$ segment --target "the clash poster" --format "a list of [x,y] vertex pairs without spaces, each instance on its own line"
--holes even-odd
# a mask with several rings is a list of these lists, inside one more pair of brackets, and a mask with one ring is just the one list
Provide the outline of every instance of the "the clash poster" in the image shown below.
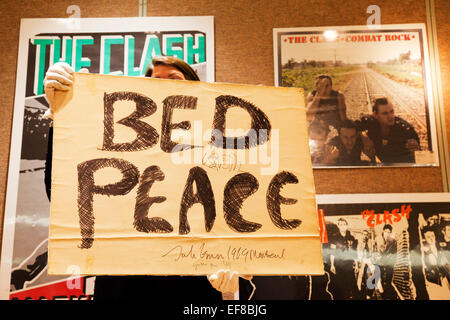
[[50,120],[43,120],[42,116],[48,107],[44,94],[43,79],[49,66],[59,61],[66,61],[77,71],[85,67],[92,73],[134,76],[143,76],[153,56],[161,55],[176,56],[190,64],[197,72],[202,81],[214,82],[214,34],[213,17],[198,17],[105,18],[31,19],[21,19],[13,125],[4,220],[0,277],[0,299],[92,299],[94,278],[77,278],[78,270],[67,270],[73,277],[48,276],[47,271],[47,254],[50,204],[44,187],[44,171],[48,139],[48,129],[51,124]]
[[[422,194],[385,194],[317,195],[319,219],[322,223],[321,230],[322,244],[325,272],[325,276],[295,277],[255,277],[253,281],[256,287],[254,299],[357,300],[450,300],[450,197],[445,193],[426,193]],[[281,285],[283,288],[282,292],[275,289]]]
[[436,138],[435,121],[430,81],[427,38],[424,24],[407,24],[405,25],[383,25],[378,28],[370,26],[352,26],[305,28],[292,28],[274,29],[274,56],[275,82],[276,86],[298,87],[304,89],[309,125],[310,151],[314,168],[385,166],[437,166],[439,162]]

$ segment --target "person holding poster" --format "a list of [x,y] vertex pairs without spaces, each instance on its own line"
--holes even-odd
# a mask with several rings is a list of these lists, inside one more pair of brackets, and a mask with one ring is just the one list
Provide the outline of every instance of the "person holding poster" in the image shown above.
[[[189,276],[97,276],[94,294],[94,300],[107,299],[120,300],[129,299],[133,300],[146,299],[180,299],[184,298],[197,299],[204,301],[221,300],[223,292],[224,297],[229,296],[238,290],[239,275],[229,270],[219,270],[218,272],[207,277]],[[174,57],[155,57],[145,75],[147,77],[166,79],[198,81],[200,80],[195,71],[184,61]],[[45,93],[50,106],[46,117],[52,117],[54,105],[54,90],[69,90],[73,83],[73,76],[74,70],[66,63],[55,63],[47,72],[44,81]],[[50,127],[48,150],[45,173],[45,181],[47,193],[50,200],[51,182],[52,150],[53,131]],[[252,278],[247,276],[241,276],[248,280]]]
[[376,99],[373,108],[373,114],[368,116],[363,116],[360,121],[356,121],[362,132],[367,130],[367,134],[373,143],[375,148],[377,157],[384,163],[414,163],[415,159],[414,152],[420,150],[420,140],[413,126],[401,118],[395,116],[393,104],[385,97]]

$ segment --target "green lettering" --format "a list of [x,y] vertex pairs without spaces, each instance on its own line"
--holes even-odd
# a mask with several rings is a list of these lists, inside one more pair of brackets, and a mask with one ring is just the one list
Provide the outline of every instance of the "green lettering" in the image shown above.
[[84,67],[90,67],[91,65],[91,60],[88,58],[82,56],[82,49],[84,45],[93,45],[94,43],[93,37],[89,36],[74,36],[74,41],[73,43],[75,54],[72,61],[72,65],[74,68],[75,72],[77,72]]
[[117,71],[111,72],[110,68],[111,64],[111,46],[114,45],[122,45],[124,44],[124,40],[122,36],[102,36],[101,41],[101,45],[100,68],[100,73],[103,74],[111,74],[120,75],[124,74],[120,71]]
[[37,46],[36,51],[36,56],[34,85],[33,92],[37,95],[43,94],[43,82],[45,74],[45,67],[46,47],[53,45],[53,38],[35,38],[31,40],[32,44]]
[[125,38],[124,60],[124,74],[128,76],[138,76],[142,73],[141,72],[139,67],[135,68],[135,39],[133,36],[127,35]]
[[152,57],[161,55],[161,49],[159,40],[157,36],[153,35],[147,35],[146,37],[143,54],[141,59],[140,70],[141,75],[145,74],[147,68],[151,62],[152,61]]
[[59,38],[54,39],[53,50],[53,63],[56,63],[62,61],[71,64],[72,58],[72,39],[69,37],[65,36],[64,38],[63,36],[63,45],[61,50],[61,39]]
[[164,41],[163,45],[165,50],[162,50],[165,52],[166,56],[175,56],[180,59],[183,60],[183,48],[172,45],[175,43],[183,43],[183,37],[180,35],[164,35],[163,37]]

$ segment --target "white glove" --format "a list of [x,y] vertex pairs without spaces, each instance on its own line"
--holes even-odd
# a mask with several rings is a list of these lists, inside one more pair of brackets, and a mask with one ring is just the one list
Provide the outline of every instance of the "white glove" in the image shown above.
[[229,270],[220,270],[214,274],[208,276],[208,279],[213,287],[217,290],[223,293],[232,293],[236,292],[239,288],[238,283],[239,276],[237,272],[232,272]]
[[214,274],[208,276],[208,279],[213,287],[217,290],[223,293],[235,293],[239,288],[239,276],[247,280],[251,280],[253,276],[247,276],[239,275],[236,271],[226,270],[221,269]]
[[[48,69],[43,82],[44,86],[45,96],[49,104],[49,109],[45,113],[43,117],[44,119],[48,118],[53,119],[53,113],[55,109],[54,102],[55,90],[68,91],[72,87],[73,83],[73,78],[74,70],[68,63],[64,62],[57,62]],[[88,69],[83,68],[78,72],[88,72]]]
[[48,118],[53,119],[54,103],[55,89],[57,90],[68,91],[73,83],[73,76],[74,70],[70,65],[65,62],[57,62],[48,69],[43,82],[45,94],[47,100],[49,104],[49,109],[45,113],[43,117],[44,119]]

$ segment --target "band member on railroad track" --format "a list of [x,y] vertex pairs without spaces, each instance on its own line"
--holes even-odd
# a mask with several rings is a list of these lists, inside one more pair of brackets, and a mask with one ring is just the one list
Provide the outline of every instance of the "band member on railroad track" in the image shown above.
[[347,120],[345,99],[343,94],[337,91],[332,89],[332,80],[330,76],[326,75],[319,75],[316,79],[315,85],[316,89],[309,93],[307,97],[307,104],[306,108],[307,116],[307,120],[310,122],[317,120],[324,122],[326,125],[330,125],[337,129],[339,129],[341,121]]
[[320,121],[315,120],[311,122],[308,128],[311,159],[313,165],[322,166],[327,166],[334,165],[339,154],[337,148],[328,144],[327,145],[328,135],[330,131],[329,126]]
[[377,98],[373,106],[373,111],[372,115],[363,116],[360,120],[356,121],[358,126],[361,131],[367,131],[367,135],[373,143],[377,156],[382,163],[415,163],[414,151],[420,150],[420,144],[418,135],[412,125],[403,119],[395,116],[393,107],[390,101],[386,98]]

